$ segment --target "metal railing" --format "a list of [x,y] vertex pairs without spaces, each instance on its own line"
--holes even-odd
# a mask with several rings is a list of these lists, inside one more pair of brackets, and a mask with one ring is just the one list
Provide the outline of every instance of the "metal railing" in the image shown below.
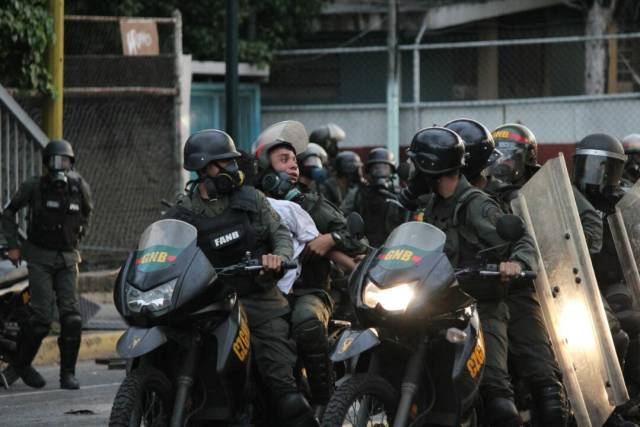
[[[21,183],[32,176],[41,175],[42,169],[41,152],[49,139],[40,128],[6,90],[1,84],[0,87],[0,200],[4,209]],[[24,216],[19,216],[20,230],[26,230],[26,220]]]

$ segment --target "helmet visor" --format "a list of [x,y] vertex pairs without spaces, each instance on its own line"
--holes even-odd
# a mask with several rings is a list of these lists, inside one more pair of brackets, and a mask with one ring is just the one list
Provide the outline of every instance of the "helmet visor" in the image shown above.
[[618,159],[605,156],[593,155],[576,155],[574,158],[574,174],[573,172],[574,182],[582,189],[586,189],[587,186],[596,186],[601,190],[605,187],[614,187],[619,185],[624,166],[624,162]]
[[392,166],[386,163],[375,163],[368,166],[368,172],[372,177],[379,178],[385,178],[391,176],[392,172]]
[[304,161],[302,166],[310,168],[314,167],[318,168],[322,168],[323,166],[322,160],[318,157],[316,156],[308,156]]
[[70,157],[61,155],[54,155],[49,157],[47,162],[47,166],[50,170],[61,171],[66,171],[70,169],[72,163]]
[[489,168],[490,174],[503,181],[509,183],[515,183],[524,176],[525,168],[525,150],[515,144],[501,145],[499,152],[501,155],[493,160],[493,164]]

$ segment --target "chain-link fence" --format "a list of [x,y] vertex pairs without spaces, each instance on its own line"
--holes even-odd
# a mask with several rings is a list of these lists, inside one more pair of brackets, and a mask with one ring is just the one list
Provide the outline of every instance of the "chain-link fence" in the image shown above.
[[[640,32],[593,37],[582,36],[408,45],[399,46],[400,104],[400,144],[406,146],[417,129],[461,117],[475,118],[491,129],[505,122],[520,122],[532,128],[541,143],[542,156],[566,149],[582,137],[593,132],[607,132],[620,137],[640,130]],[[386,122],[387,64],[388,51],[386,46],[327,48],[280,51],[271,70],[270,82],[264,89],[263,126],[284,119],[298,119],[310,128],[329,122],[334,122],[344,127],[348,137],[345,146],[354,148],[386,145]],[[585,69],[590,46],[600,45],[605,52],[604,95],[586,95]]]
[[158,218],[161,208],[161,199],[172,199],[178,190],[180,181],[179,100],[179,57],[181,53],[180,18],[153,18],[145,21],[155,23],[158,35],[158,55],[126,56],[124,52],[119,17],[65,16],[65,72],[64,137],[73,144],[77,160],[76,167],[92,187],[95,207],[90,233],[83,243],[83,256],[88,264],[112,264],[123,258],[135,245],[140,234],[149,223]]

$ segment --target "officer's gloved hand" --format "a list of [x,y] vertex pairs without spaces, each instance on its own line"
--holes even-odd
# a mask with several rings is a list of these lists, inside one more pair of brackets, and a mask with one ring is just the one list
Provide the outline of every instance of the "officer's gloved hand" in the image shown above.
[[402,189],[398,197],[398,201],[408,210],[414,210],[418,208],[418,204],[417,200],[419,196],[431,193],[432,192],[431,181],[418,176],[409,181],[407,187]]

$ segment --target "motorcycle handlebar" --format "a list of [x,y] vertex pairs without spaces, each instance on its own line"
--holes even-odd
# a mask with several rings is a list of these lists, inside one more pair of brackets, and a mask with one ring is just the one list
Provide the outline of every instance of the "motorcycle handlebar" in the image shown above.
[[[261,261],[257,259],[253,259],[238,264],[220,269],[217,273],[230,273],[244,271],[259,271],[263,269]],[[282,268],[286,270],[293,269],[297,268],[298,264],[294,261],[282,262]]]
[[[456,276],[463,276],[465,275],[483,277],[497,277],[501,275],[500,271],[497,270],[496,266],[491,266],[487,265],[479,268],[464,268],[456,270]],[[533,280],[537,278],[537,273],[533,271],[527,270],[523,270],[515,279]]]

